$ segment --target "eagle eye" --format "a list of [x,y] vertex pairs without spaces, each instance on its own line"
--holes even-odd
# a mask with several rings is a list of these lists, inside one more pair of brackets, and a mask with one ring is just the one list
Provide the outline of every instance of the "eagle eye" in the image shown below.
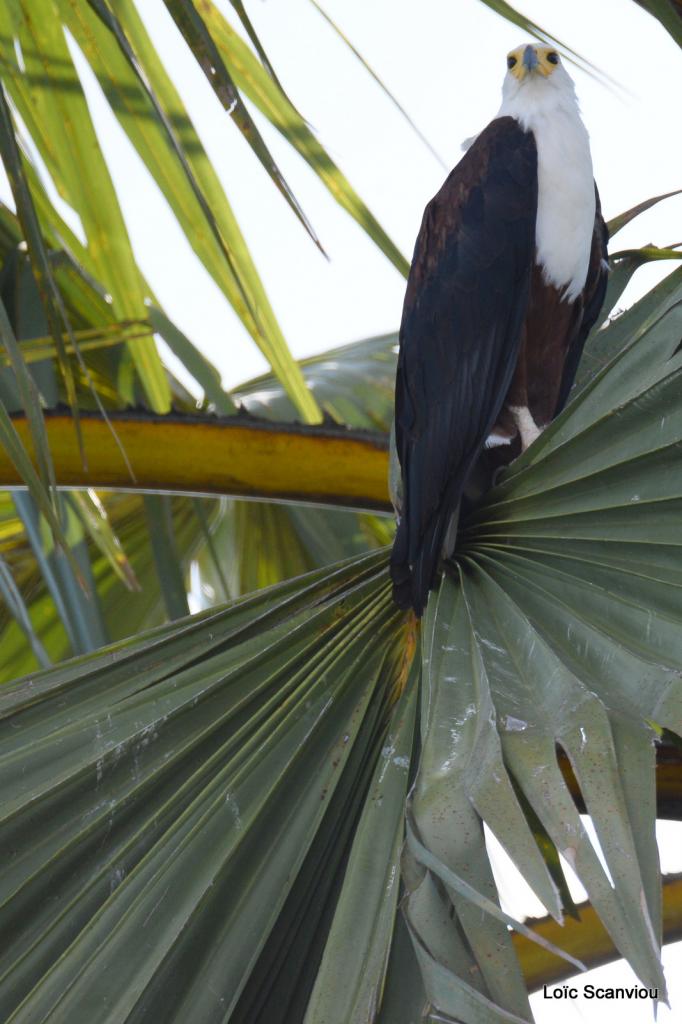
[[557,65],[559,62],[559,57],[556,52],[552,52],[547,55],[547,59],[550,64]]
[[509,56],[507,59],[507,66],[510,70],[511,69],[515,66],[517,62],[517,58],[513,56]]

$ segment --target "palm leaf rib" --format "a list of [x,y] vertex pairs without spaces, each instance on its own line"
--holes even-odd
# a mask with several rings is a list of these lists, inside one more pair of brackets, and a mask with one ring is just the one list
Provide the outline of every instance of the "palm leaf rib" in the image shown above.
[[[295,424],[273,424],[246,416],[222,419],[184,415],[159,417],[136,413],[112,415],[110,419],[129,456],[133,477],[102,417],[83,414],[81,424],[88,464],[85,470],[71,440],[72,429],[68,415],[48,412],[45,419],[58,485],[171,491],[198,494],[225,494],[309,502],[390,511],[386,482],[388,464],[387,439],[377,433],[334,426],[303,428]],[[0,486],[18,486],[23,479],[8,454],[0,450]],[[27,421],[20,415],[10,420],[21,440],[28,441]],[[177,460],[178,450],[185,452],[182,463]]]

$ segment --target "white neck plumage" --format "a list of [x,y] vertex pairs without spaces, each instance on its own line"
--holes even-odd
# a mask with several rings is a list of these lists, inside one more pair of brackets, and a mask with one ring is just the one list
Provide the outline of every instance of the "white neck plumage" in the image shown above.
[[595,215],[595,193],[588,134],[582,122],[573,84],[563,67],[558,67],[549,78],[535,77],[519,82],[510,75],[506,77],[503,89],[503,102],[496,117],[510,116],[516,119],[525,130],[533,132],[538,152],[538,209],[536,225],[536,257],[543,270],[545,280],[561,291],[566,301],[574,301],[584,288],[587,275]]

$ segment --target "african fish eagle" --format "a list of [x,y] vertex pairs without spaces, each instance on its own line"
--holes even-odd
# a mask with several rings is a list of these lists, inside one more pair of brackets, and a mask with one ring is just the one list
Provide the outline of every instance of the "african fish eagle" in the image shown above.
[[573,383],[584,343],[603,303],[608,271],[607,236],[594,179],[587,131],[582,122],[572,80],[552,46],[528,44],[509,52],[500,111],[474,141],[426,208],[415,247],[403,308],[395,396],[395,441],[402,479],[402,505],[390,564],[396,602],[420,616],[438,576],[440,559],[452,555],[459,506],[472,471],[485,455],[495,453],[498,465],[509,461],[531,444],[563,407]]

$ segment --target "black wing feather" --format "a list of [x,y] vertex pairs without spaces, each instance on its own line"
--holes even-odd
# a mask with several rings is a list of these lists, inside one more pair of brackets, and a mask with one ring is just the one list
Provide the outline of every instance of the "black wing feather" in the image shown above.
[[573,386],[586,341],[599,316],[605,298],[608,282],[608,229],[602,217],[599,193],[595,183],[596,208],[594,229],[588,274],[583,295],[583,314],[574,339],[567,354],[563,369],[561,387],[554,416],[558,415],[565,406]]
[[457,508],[468,473],[495,422],[507,392],[518,356],[535,252],[535,224],[537,208],[537,156],[534,138],[510,117],[495,119],[478,138],[426,209],[417,241],[404,304],[396,384],[396,444],[403,477],[403,506],[391,560],[395,600],[421,614],[437,574],[438,564],[449,523]]

